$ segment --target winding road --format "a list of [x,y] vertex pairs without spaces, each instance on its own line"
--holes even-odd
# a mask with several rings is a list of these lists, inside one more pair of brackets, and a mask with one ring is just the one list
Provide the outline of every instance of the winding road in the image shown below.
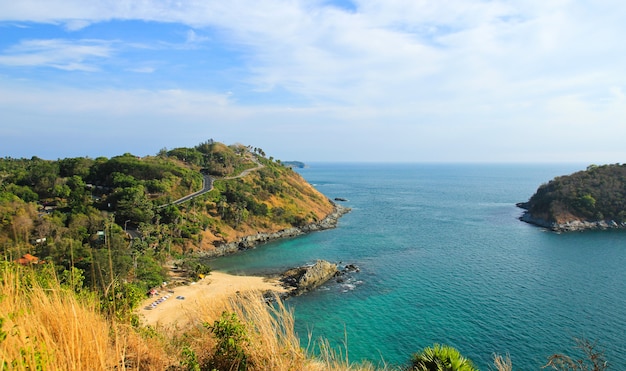
[[253,171],[256,171],[264,167],[264,165],[260,163],[256,157],[254,155],[249,159],[258,165],[253,168],[244,170],[239,174],[234,176],[228,177],[218,178],[214,178],[209,175],[205,174],[203,176],[203,186],[201,190],[192,193],[170,203],[158,206],[158,208],[162,208],[171,205],[178,205],[190,200],[201,195],[210,191],[213,189],[213,184],[215,180],[227,180],[241,178],[247,175]]

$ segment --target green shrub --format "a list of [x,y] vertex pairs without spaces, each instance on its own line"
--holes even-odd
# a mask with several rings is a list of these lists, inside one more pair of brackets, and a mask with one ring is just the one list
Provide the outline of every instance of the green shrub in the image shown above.
[[432,347],[428,347],[417,353],[412,356],[410,371],[477,371],[471,360],[462,356],[458,350],[450,346],[444,345],[436,344]]
[[247,356],[245,352],[244,347],[248,340],[245,328],[235,313],[223,312],[219,320],[214,321],[214,325],[205,325],[214,335],[217,341],[214,354],[210,360],[209,369],[228,370],[234,370],[243,371],[247,369]]

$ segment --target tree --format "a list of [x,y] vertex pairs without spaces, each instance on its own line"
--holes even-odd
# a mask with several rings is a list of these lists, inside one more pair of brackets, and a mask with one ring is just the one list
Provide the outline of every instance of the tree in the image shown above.
[[151,221],[154,215],[153,204],[148,198],[144,186],[138,185],[140,186],[117,189],[114,196],[117,200],[117,209],[116,218],[118,223],[123,223],[127,220],[131,220],[135,223],[146,223]]
[[135,271],[136,278],[144,284],[146,289],[147,288],[159,286],[162,282],[166,281],[168,276],[166,269],[155,259],[153,254],[148,249],[147,251],[134,257]]
[[6,191],[15,195],[20,198],[26,202],[33,202],[37,201],[39,197],[38,194],[33,191],[30,187],[26,186],[21,186],[14,184],[8,184],[5,189]]
[[84,212],[88,203],[90,201],[89,196],[86,191],[86,185],[82,178],[76,175],[69,178],[66,183],[70,190],[70,193],[68,199],[68,204],[73,211],[77,212]]
[[56,180],[59,176],[58,164],[55,162],[43,160],[34,156],[28,164],[28,174],[25,180],[27,184],[21,184],[29,186],[39,195],[47,195],[54,185]]
[[75,175],[85,179],[89,175],[90,169],[94,162],[94,160],[84,157],[79,157],[77,158],[69,158],[58,160],[59,168],[59,172],[61,177],[70,177]]

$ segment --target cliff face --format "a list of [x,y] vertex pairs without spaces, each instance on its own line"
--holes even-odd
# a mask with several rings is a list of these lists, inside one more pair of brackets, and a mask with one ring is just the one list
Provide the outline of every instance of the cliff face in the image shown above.
[[575,231],[591,229],[626,228],[626,165],[589,166],[585,171],[577,172],[571,175],[558,177],[545,184],[541,185],[533,196],[526,202],[517,204],[517,206],[526,210],[519,220],[556,231]]

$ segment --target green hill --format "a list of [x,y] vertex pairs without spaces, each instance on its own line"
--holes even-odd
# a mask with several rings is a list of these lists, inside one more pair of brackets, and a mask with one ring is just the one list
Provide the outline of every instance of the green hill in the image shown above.
[[[210,254],[221,245],[235,243],[245,236],[273,233],[318,223],[334,211],[335,205],[290,168],[271,158],[266,158],[262,149],[241,145],[226,145],[211,140],[189,148],[162,149],[156,156],[138,157],[128,153],[110,158],[69,158],[56,160],[0,158],[0,245],[5,256],[13,261],[27,253],[56,264],[60,274],[75,268],[84,273],[84,285],[105,291],[114,282],[127,282],[143,290],[165,280],[166,274],[161,267],[170,258],[194,259],[199,253]],[[180,199],[194,193],[194,198]]]
[[602,165],[601,166],[591,165],[584,171],[580,171],[570,175],[557,177],[549,182],[540,186],[534,195],[526,202],[517,205],[526,210],[521,220],[559,231],[589,229],[622,228],[626,227],[626,164]]

